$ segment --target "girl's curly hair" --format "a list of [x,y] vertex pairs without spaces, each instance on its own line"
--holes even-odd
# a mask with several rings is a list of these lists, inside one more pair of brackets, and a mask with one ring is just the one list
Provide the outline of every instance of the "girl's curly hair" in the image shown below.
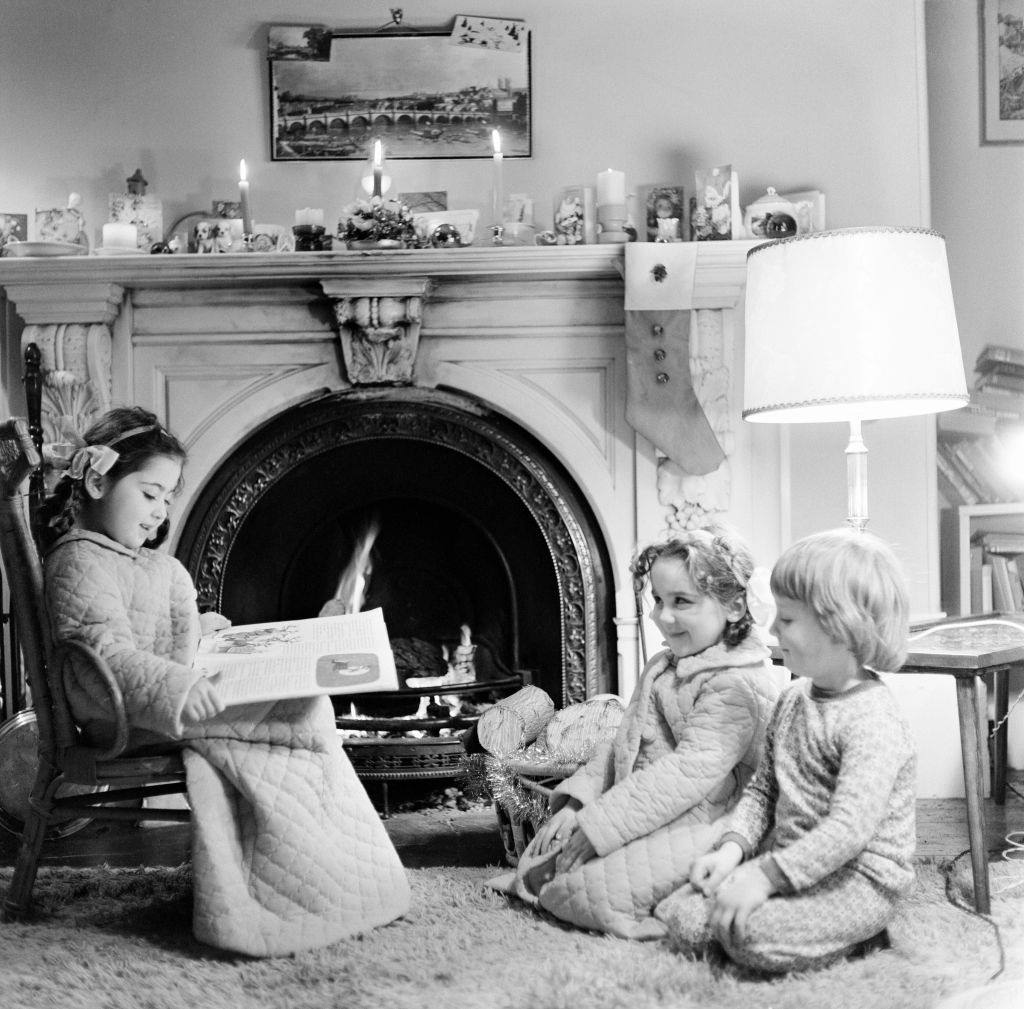
[[[188,454],[181,442],[161,425],[154,414],[139,407],[118,407],[110,410],[92,425],[83,435],[84,445],[116,447],[118,459],[105,475],[114,482],[140,469],[149,460],[157,456],[165,456],[185,462]],[[52,494],[44,502],[41,508],[41,526],[45,549],[72,528],[84,502],[83,481],[64,474],[58,482]],[[169,530],[169,520],[165,520],[149,543],[153,548],[163,542]],[[181,489],[180,479],[176,491]]]
[[[736,532],[721,524],[714,525],[673,535],[667,539],[650,545],[638,552],[630,565],[634,589],[638,599],[648,580],[655,561],[662,558],[674,558],[684,563],[697,591],[714,598],[728,608],[739,596],[746,600],[746,588],[755,566],[750,550]],[[746,639],[755,621],[745,604],[742,616],[736,620],[727,622],[723,638],[725,644],[732,647]]]

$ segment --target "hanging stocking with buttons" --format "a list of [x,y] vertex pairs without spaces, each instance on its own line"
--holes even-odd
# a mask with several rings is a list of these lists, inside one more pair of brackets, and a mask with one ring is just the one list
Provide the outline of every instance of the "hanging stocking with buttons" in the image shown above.
[[694,390],[690,368],[690,313],[697,248],[685,244],[647,243],[626,246],[626,280],[625,323],[627,354],[627,393],[626,418],[630,425],[688,473],[699,475],[713,472],[726,457]]

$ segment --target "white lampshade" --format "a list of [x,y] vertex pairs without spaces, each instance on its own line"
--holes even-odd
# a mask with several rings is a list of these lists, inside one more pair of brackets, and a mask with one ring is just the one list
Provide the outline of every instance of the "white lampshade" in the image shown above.
[[926,229],[870,227],[816,233],[757,245],[748,254],[745,326],[745,378],[743,418],[754,422],[800,422],[845,421],[924,414],[959,408],[969,402],[943,236]]

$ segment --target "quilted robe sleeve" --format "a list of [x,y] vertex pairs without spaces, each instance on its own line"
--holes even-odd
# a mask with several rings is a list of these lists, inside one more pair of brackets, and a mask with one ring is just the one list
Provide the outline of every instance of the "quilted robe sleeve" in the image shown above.
[[771,828],[778,792],[774,756],[780,706],[775,709],[766,730],[764,747],[760,761],[753,776],[746,786],[736,806],[728,818],[726,829],[720,843],[731,840],[740,845],[744,852],[744,859],[750,859]]
[[599,855],[604,855],[671,822],[708,798],[720,799],[732,788],[734,768],[750,747],[759,728],[758,699],[746,676],[741,671],[725,670],[707,678],[691,706],[671,728],[677,742],[674,750],[641,769],[632,772],[578,812],[578,822]]
[[[45,586],[48,613],[55,640],[79,640],[92,647],[107,661],[122,693],[128,725],[174,738],[182,736],[181,710],[188,692],[201,674],[190,667],[189,647],[194,654],[198,623],[195,588],[181,563],[168,557],[169,637],[166,656],[138,647],[126,589],[116,569],[97,562],[86,546],[72,542],[48,559]],[[168,607],[167,597],[150,599],[152,606]],[[84,681],[81,686],[92,694],[97,688]],[[94,699],[105,704],[106,693],[102,690]]]
[[557,812],[571,797],[585,805],[608,789],[614,781],[614,740],[606,740],[598,744],[588,761],[579,768],[573,775],[561,782],[554,790],[549,800],[550,812]]

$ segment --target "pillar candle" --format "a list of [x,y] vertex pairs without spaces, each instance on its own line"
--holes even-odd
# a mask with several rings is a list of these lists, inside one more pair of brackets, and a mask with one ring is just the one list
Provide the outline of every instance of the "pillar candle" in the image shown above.
[[624,205],[626,200],[625,173],[608,168],[597,175],[597,206],[612,205]]
[[138,238],[137,226],[129,223],[107,223],[102,226],[102,241],[103,247],[108,249],[113,248],[133,249],[137,248]]
[[501,148],[501,134],[496,128],[492,133],[493,159],[492,217],[492,225],[502,225],[504,216],[503,197],[503,154]]
[[244,235],[251,235],[253,232],[253,224],[249,200],[249,183],[247,179],[246,163],[244,159],[241,159],[239,169],[239,187],[240,203]]
[[377,139],[374,143],[373,170],[373,182],[372,197],[382,197],[382,191],[383,161],[381,140]]

